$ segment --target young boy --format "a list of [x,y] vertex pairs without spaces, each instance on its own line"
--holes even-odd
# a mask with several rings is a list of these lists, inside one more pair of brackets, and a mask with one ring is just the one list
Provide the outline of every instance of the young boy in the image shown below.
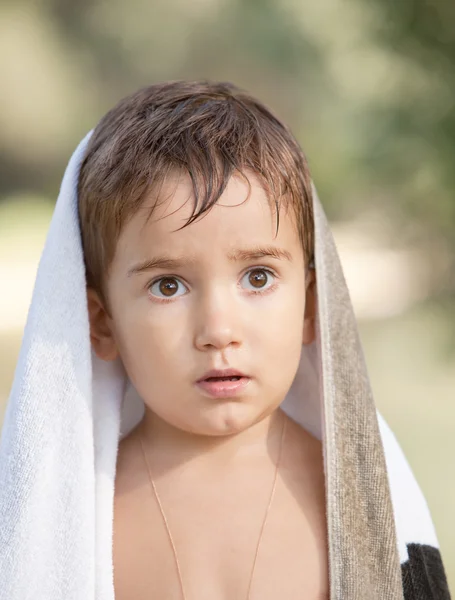
[[449,591],[429,509],[395,437],[375,408],[350,300],[331,233],[314,189],[302,151],[288,129],[260,103],[229,84],[173,82],[149,87],[121,101],[79,145],[68,165],[42,257],[0,442],[0,600],[244,600],[449,600]]
[[[79,205],[87,276],[92,345],[98,357],[109,362],[119,356],[132,383],[145,403],[144,418],[120,443],[116,478],[114,529],[114,569],[117,600],[196,598],[200,600],[245,599],[326,599],[329,593],[322,443],[279,409],[296,375],[302,346],[314,341],[315,275],[311,265],[313,247],[310,179],[304,158],[292,136],[262,105],[227,85],[170,83],[145,89],[122,103],[102,120],[91,140],[79,179]],[[274,201],[280,204],[278,233]]]

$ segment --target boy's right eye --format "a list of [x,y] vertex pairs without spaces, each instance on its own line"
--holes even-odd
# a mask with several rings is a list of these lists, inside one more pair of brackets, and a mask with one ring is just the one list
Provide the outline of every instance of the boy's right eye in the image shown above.
[[174,277],[164,277],[157,280],[151,284],[148,288],[154,296],[155,296],[159,299],[164,301],[168,298],[173,298],[183,294],[177,294],[176,291],[178,292],[179,284],[183,286],[182,282],[178,279]]

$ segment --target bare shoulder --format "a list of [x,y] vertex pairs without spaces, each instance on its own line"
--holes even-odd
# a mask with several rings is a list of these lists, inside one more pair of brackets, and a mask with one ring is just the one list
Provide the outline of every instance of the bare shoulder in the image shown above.
[[284,462],[284,466],[285,470],[298,476],[312,479],[315,485],[324,485],[324,463],[322,442],[315,437],[296,422],[287,416],[285,446],[286,450],[285,452],[286,458]]
[[326,556],[328,551],[327,542],[327,520],[324,463],[322,442],[295,422],[289,419],[287,423],[287,432],[284,458],[281,470],[281,477],[284,485],[295,506],[294,518],[298,521],[303,517],[303,523],[311,527],[314,547],[314,551]]
[[126,494],[131,491],[143,482],[144,478],[144,472],[142,460],[142,456],[138,453],[137,434],[137,429],[134,429],[119,442],[116,467],[116,482],[115,487],[117,495]]
[[[280,469],[280,484],[277,493],[274,516],[272,516],[269,530],[275,553],[275,563],[281,570],[281,586],[284,592],[284,581],[286,581],[286,592],[282,597],[290,598],[299,597],[324,599],[329,597],[329,586],[328,541],[324,466],[322,442],[292,420],[288,419],[286,423],[286,433]],[[295,593],[291,590],[300,590],[301,597]]]

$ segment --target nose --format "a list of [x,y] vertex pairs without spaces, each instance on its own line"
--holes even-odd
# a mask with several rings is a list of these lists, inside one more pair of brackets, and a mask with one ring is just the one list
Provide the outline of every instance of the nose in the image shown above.
[[213,350],[222,350],[232,346],[241,346],[240,315],[239,306],[236,302],[232,294],[223,286],[216,291],[212,290],[199,299],[196,319],[195,342],[196,348],[202,351]]

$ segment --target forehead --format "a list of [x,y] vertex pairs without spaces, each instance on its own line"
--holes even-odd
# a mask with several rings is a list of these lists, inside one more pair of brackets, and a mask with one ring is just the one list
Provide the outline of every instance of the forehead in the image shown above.
[[[230,178],[224,191],[216,204],[194,222],[184,227],[194,212],[194,199],[191,181],[188,176],[174,176],[163,183],[158,198],[154,197],[146,198],[141,208],[126,225],[118,241],[115,262],[128,262],[139,258],[146,259],[151,255],[164,252],[169,255],[186,255],[196,258],[205,256],[213,257],[220,253],[227,253],[233,249],[267,244],[282,248],[292,253],[297,260],[301,251],[298,233],[295,223],[286,207],[280,207],[278,235],[276,235],[276,211],[274,201],[270,202],[264,189],[254,173],[247,173],[249,185],[243,177],[235,175]],[[153,214],[148,218],[152,207]]]

